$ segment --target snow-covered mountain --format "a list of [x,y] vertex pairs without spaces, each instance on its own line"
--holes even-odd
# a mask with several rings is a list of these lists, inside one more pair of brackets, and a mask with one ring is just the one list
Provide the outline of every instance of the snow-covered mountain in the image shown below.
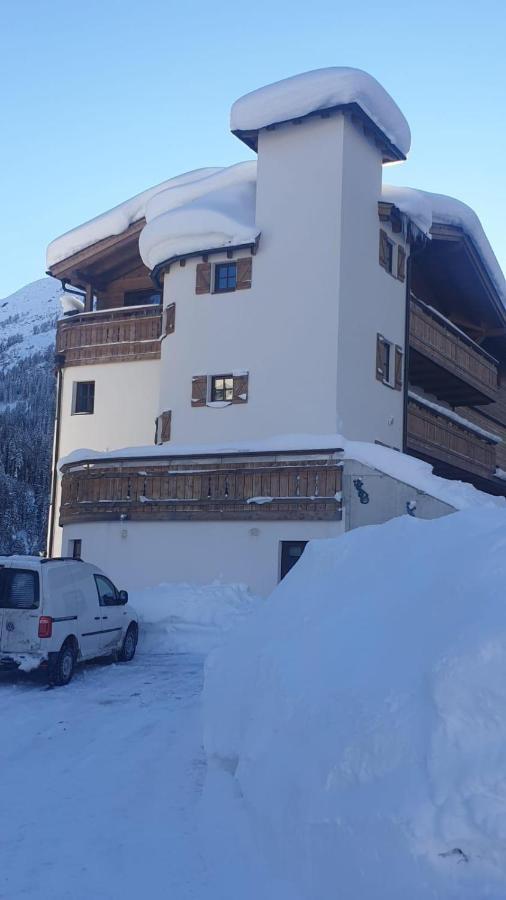
[[57,280],[47,277],[31,283],[0,301],[0,370],[11,367],[21,360],[34,354],[46,351],[54,345],[56,322],[61,310],[59,300],[62,293],[61,285]]
[[29,284],[0,301],[0,553],[18,552],[23,553],[37,552],[44,547],[48,511],[55,396],[54,351],[56,321],[60,313],[59,298],[62,292],[58,282],[50,277]]

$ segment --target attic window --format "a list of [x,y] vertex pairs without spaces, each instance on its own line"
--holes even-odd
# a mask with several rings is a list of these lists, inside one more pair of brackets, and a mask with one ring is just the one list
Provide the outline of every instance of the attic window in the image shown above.
[[237,286],[237,262],[228,262],[226,263],[216,263],[214,270],[214,292],[218,293],[231,291],[235,291]]

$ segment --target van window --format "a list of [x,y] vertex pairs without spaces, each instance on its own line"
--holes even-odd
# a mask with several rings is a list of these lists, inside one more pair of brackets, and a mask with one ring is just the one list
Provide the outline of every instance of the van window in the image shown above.
[[97,588],[100,606],[109,605],[115,605],[118,601],[118,593],[112,582],[104,576],[95,574],[94,577]]
[[36,609],[39,605],[39,578],[38,573],[31,570],[27,570],[10,568],[0,569],[0,608],[9,609]]

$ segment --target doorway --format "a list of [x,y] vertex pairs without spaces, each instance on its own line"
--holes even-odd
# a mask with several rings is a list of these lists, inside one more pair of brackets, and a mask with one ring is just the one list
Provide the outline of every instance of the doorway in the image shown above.
[[280,580],[282,580],[293,567],[303,554],[307,541],[281,541],[281,561]]

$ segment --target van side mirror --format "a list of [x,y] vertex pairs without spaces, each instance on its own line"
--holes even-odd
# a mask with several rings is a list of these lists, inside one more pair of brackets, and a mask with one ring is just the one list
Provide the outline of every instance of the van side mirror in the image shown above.
[[120,590],[118,594],[118,599],[120,604],[124,605],[128,603],[128,592],[125,590]]

